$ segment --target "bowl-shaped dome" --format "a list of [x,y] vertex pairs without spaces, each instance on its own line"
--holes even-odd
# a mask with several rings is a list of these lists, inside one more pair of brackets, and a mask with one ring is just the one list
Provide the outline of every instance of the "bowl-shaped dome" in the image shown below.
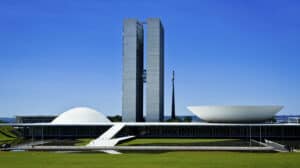
[[198,117],[203,120],[207,122],[229,123],[248,123],[263,122],[269,119],[270,119],[278,112],[284,107],[282,106],[189,106],[188,109]]
[[85,107],[75,107],[77,108],[73,108],[67,111],[62,113],[51,122],[54,124],[62,124],[87,123],[107,122],[110,122],[103,114],[93,109]]

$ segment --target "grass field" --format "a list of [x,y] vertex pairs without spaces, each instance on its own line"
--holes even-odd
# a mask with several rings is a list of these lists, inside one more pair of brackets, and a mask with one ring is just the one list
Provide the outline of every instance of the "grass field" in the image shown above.
[[28,168],[62,168],[66,167],[75,168],[81,168],[85,167],[92,168],[109,168],[107,167],[116,168],[131,168],[140,167],[144,168],[163,167],[181,168],[195,167],[208,168],[212,167],[219,168],[248,168],[252,167],[259,168],[281,168],[285,167],[290,168],[298,168],[300,164],[300,153],[257,153],[211,152],[173,152],[150,154],[142,153],[138,154],[130,153],[132,154],[113,155],[98,153],[61,153],[39,152],[0,152],[0,161],[1,167]]
[[86,138],[82,138],[80,139],[52,139],[48,140],[49,142],[45,144],[42,145],[44,146],[84,146],[88,144],[91,140],[92,140],[94,139]]
[[91,140],[92,140],[94,139],[87,138],[83,138],[81,139],[77,139],[77,142],[73,145],[78,146],[84,146],[88,144]]
[[300,148],[300,140],[278,140],[275,142],[277,142],[283,145],[290,145],[294,147],[294,148],[299,150]]
[[8,137],[0,132],[0,142],[3,141],[7,141],[13,139],[9,137]]
[[10,143],[17,138],[15,134],[13,134],[13,128],[9,126],[1,126],[0,129],[0,145],[4,143]]
[[[164,145],[173,146],[246,146],[250,145],[248,140],[230,139],[215,139],[195,138],[137,138],[139,139],[134,139],[120,144],[118,145],[125,146],[166,146]],[[256,144],[251,144],[254,145],[258,145]]]

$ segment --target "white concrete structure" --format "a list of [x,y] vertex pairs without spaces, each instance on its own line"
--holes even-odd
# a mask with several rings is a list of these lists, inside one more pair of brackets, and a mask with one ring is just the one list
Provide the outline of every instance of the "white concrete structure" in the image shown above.
[[262,122],[272,118],[273,116],[283,108],[283,106],[189,106],[188,109],[198,117],[203,120],[207,122],[229,123],[247,123]]
[[69,124],[88,123],[110,123],[110,120],[107,119],[106,116],[99,112],[93,109],[85,107],[77,107],[69,110],[60,114],[60,115],[51,122],[51,124]]
[[[136,137],[134,136],[129,136],[116,138],[112,138],[126,125],[123,123],[116,123],[110,128],[96,139],[91,141],[90,143],[85,146],[94,147],[99,146],[112,147],[114,146],[121,141],[127,140]],[[120,152],[113,150],[102,150],[103,152],[111,154],[121,154]]]

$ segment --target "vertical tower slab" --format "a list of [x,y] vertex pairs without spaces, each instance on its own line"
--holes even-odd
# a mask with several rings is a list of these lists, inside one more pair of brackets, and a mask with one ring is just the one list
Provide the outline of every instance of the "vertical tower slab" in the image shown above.
[[146,98],[146,121],[150,122],[154,122],[163,121],[164,113],[164,29],[160,19],[154,18],[148,18],[147,21],[147,75]]
[[144,70],[143,63],[143,25],[135,19],[125,19],[123,26],[123,75],[122,98],[122,122],[137,122],[143,120],[143,68]]

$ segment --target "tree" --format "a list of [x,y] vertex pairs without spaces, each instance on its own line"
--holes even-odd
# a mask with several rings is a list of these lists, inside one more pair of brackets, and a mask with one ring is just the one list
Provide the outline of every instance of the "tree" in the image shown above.
[[186,116],[185,118],[184,116],[183,122],[191,122],[192,121],[192,117],[188,116]]
[[120,115],[116,115],[114,116],[109,116],[107,117],[110,121],[115,122],[121,122],[122,121],[122,117]]
[[182,122],[182,120],[180,118],[176,117],[175,119],[169,118],[171,119],[166,120],[166,122]]

